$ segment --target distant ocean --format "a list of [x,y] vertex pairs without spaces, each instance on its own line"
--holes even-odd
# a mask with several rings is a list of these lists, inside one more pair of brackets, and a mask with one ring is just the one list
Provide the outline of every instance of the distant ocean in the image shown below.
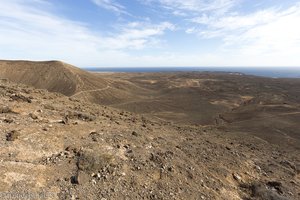
[[129,67],[125,68],[127,67],[120,68],[122,67],[114,68],[116,67],[108,68],[96,68],[90,67],[92,68],[85,68],[85,70],[95,72],[128,72],[132,73],[151,72],[190,72],[194,71],[205,72],[236,72],[245,74],[250,75],[262,76],[266,77],[279,78],[300,78],[300,67],[273,67],[275,68],[269,67],[233,67]]

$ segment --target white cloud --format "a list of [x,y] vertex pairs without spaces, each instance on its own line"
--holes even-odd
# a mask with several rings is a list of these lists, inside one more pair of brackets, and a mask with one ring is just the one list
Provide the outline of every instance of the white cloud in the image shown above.
[[120,30],[105,36],[104,33],[91,31],[88,25],[67,19],[61,16],[54,15],[46,9],[52,4],[39,0],[24,1],[22,0],[0,1],[1,10],[0,15],[0,44],[1,48],[0,59],[19,59],[42,60],[47,60],[51,59],[62,60],[82,66],[89,64],[94,65],[104,65],[110,61],[115,62],[119,56],[123,58],[128,49],[141,49],[151,47],[155,48],[160,46],[160,37],[168,30],[173,30],[174,26],[168,22],[162,22],[158,24],[135,22],[127,24],[121,26]]
[[212,16],[208,17],[208,16],[204,14],[200,17],[192,18],[191,21],[198,24],[205,25],[208,31],[207,32],[219,30],[220,30],[222,36],[222,34],[224,35],[231,31],[236,33],[240,31],[245,31],[250,29],[256,26],[267,24],[277,19],[280,15],[275,9],[267,9],[269,10],[265,10],[257,11],[257,12],[246,15],[242,15],[234,14],[222,16]]
[[275,53],[275,51],[284,53],[288,50],[290,52],[295,52],[296,49],[300,50],[300,27],[297,25],[300,21],[300,3],[284,10],[272,8],[262,10],[246,15],[239,15],[237,14],[229,16],[225,16],[218,18],[210,18],[204,15],[201,17],[192,19],[193,22],[201,24],[203,28],[197,29],[188,29],[187,33],[196,33],[205,38],[221,38],[224,42],[224,48],[237,51],[238,50],[243,53],[249,53],[252,55],[264,53],[268,54]]
[[[206,46],[209,42],[216,43],[218,40],[221,44],[214,49],[206,53],[210,52],[223,60],[223,65],[259,65],[296,65],[300,63],[300,57],[297,55],[300,50],[300,26],[298,26],[300,19],[300,4],[295,4],[289,8],[279,7],[274,7],[263,9],[256,7],[256,11],[248,12],[248,14],[242,14],[242,10],[237,9],[243,7],[243,1],[239,0],[212,0],[208,1],[204,0],[147,0],[149,4],[159,3],[166,11],[170,11],[169,13],[185,19],[186,24],[181,24],[181,29],[184,29],[186,34],[196,34],[200,36],[199,44],[200,48],[202,40]],[[212,63],[217,63],[214,59]]]
[[[296,6],[292,7],[287,10],[277,13],[276,17],[267,23],[262,25],[258,25],[246,31],[239,37],[233,36],[232,38],[228,38],[226,42],[230,45],[240,44],[240,48],[241,52],[245,54],[252,55],[262,54],[268,56],[273,56],[275,60],[276,58],[291,57],[299,58],[300,46],[300,28],[298,25],[300,21],[300,3]],[[285,61],[289,62],[288,60]]]
[[116,2],[113,0],[90,0],[98,6],[104,8],[104,9],[112,11],[118,14],[128,14],[125,7],[117,2]]
[[172,24],[168,22],[162,22],[159,24],[151,24],[135,22],[133,22],[121,27],[122,32],[120,33],[116,36],[109,38],[107,38],[107,48],[120,49],[126,48],[135,49],[142,49],[146,47],[149,48],[149,47],[153,47],[153,44],[156,45],[158,40],[154,37],[158,36],[163,35],[166,30],[174,30],[175,26]]
[[145,2],[149,4],[153,3],[158,3],[167,9],[172,10],[174,15],[178,15],[185,16],[189,14],[190,14],[190,12],[196,13],[200,13],[208,11],[213,11],[216,13],[223,13],[227,11],[235,5],[240,0],[208,0],[210,1],[204,0],[147,0],[143,2]]
[[0,44],[2,49],[6,49],[6,51],[1,51],[1,57],[17,57],[20,55],[25,54],[29,58],[35,58],[37,59],[48,56],[52,58],[55,57],[61,58],[65,52],[69,52],[71,54],[79,54],[82,52],[90,51],[89,48],[95,48],[95,44],[99,43],[99,39],[96,34],[91,33],[84,24],[79,23],[55,16],[51,14],[44,9],[41,9],[44,5],[42,1],[29,1],[12,0],[10,1],[1,1],[0,24]]

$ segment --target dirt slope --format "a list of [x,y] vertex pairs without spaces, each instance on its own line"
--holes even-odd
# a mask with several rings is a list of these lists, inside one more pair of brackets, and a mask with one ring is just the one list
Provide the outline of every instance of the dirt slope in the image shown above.
[[18,83],[29,85],[42,89],[46,89],[52,92],[57,92],[66,95],[70,96],[74,94],[83,90],[88,90],[100,88],[103,88],[107,86],[107,82],[101,78],[97,77],[92,74],[87,72],[68,64],[58,61],[32,62],[34,61],[0,61],[0,78],[9,80]]

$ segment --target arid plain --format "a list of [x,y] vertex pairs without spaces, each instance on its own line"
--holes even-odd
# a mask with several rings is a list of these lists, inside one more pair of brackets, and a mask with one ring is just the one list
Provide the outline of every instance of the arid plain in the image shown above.
[[0,61],[0,126],[1,130],[0,171],[0,192],[7,195],[18,190],[21,194],[28,191],[34,194],[45,191],[48,199],[229,199],[300,199],[300,79],[279,79],[251,76],[233,72],[179,72],[157,73],[91,73],[59,61],[38,62],[22,61]]

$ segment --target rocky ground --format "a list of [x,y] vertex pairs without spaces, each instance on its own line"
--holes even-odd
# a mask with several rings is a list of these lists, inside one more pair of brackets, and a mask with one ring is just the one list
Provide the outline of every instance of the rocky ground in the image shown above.
[[229,131],[221,125],[203,126],[186,126],[151,118],[107,107],[89,103],[62,95],[11,83],[7,81],[0,81],[0,199],[152,199],[214,199],[271,200],[300,199],[300,163],[299,150],[286,150],[253,136]]

